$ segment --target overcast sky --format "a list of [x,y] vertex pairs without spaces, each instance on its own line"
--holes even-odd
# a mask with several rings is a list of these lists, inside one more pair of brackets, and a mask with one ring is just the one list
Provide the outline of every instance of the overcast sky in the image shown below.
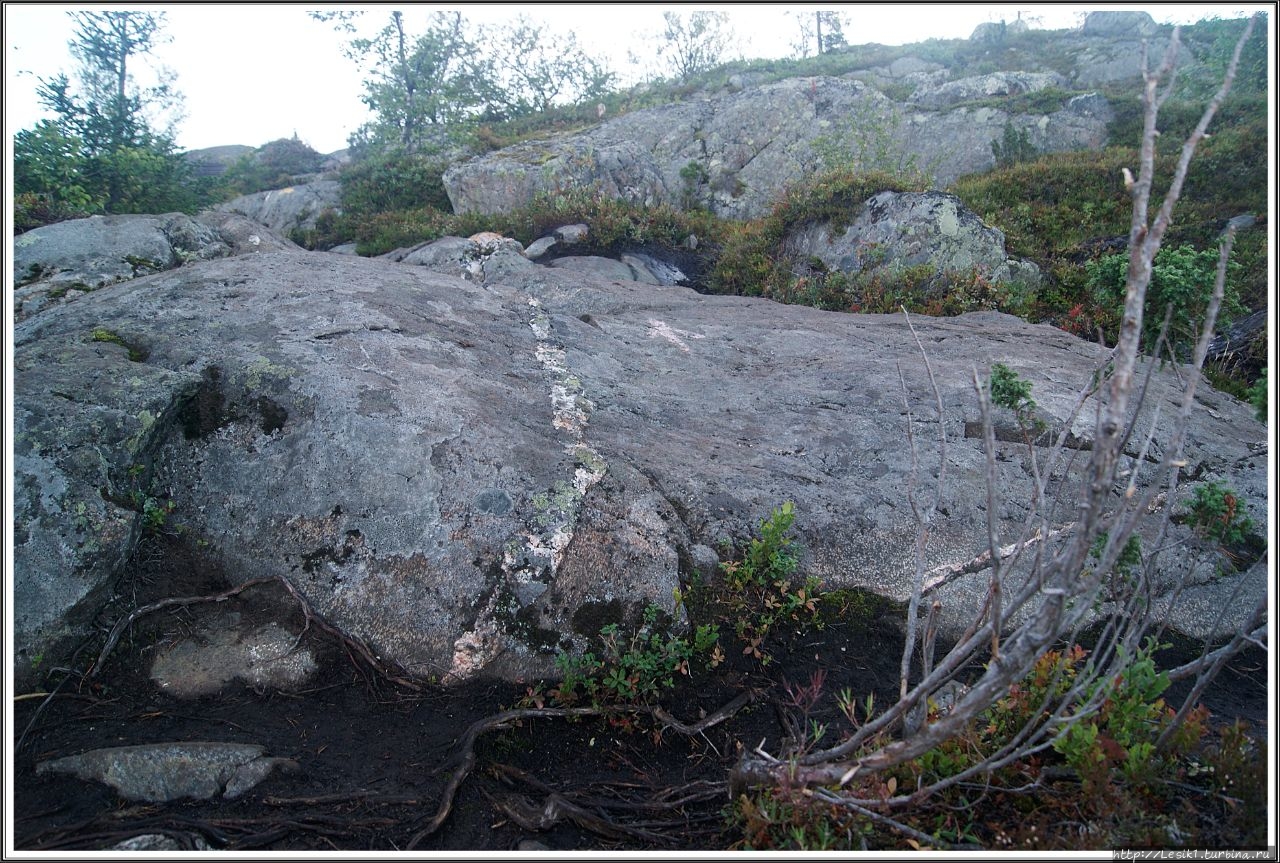
[[[345,147],[348,135],[367,119],[359,71],[341,54],[342,39],[331,26],[309,19],[306,9],[339,7],[262,4],[172,5],[164,7],[171,43],[157,50],[154,58],[177,73],[176,87],[183,93],[186,116],[177,129],[178,145],[186,150],[229,144],[258,145],[294,134],[325,154]],[[850,14],[845,36],[850,43],[906,44],[932,38],[967,38],[981,22],[1022,17],[1047,30],[1076,27],[1086,11],[1107,5],[948,4],[720,5],[664,7],[687,13],[698,8],[728,11],[738,42],[733,53],[752,58],[789,56],[798,26],[784,11],[839,7]],[[34,96],[38,79],[75,70],[65,44],[73,31],[67,10],[98,7],[47,4],[6,4],[5,9],[5,96],[7,137],[47,116]],[[575,32],[588,52],[611,59],[613,70],[626,77],[636,71],[627,64],[628,49],[651,59],[663,5],[476,4],[456,7],[475,22],[500,22],[520,13]],[[1207,16],[1236,17],[1271,6],[1150,4],[1122,7],[1147,9],[1158,22],[1188,23]],[[411,27],[436,6],[403,5]],[[370,7],[369,22],[383,22],[392,6]]]

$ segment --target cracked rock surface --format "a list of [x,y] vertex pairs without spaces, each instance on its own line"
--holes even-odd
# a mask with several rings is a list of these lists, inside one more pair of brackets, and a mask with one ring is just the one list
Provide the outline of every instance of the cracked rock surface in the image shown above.
[[[921,492],[932,496],[939,420],[920,350],[903,317],[830,313],[758,299],[706,296],[681,287],[609,281],[534,265],[508,244],[494,243],[468,279],[402,263],[288,250],[200,262],[96,290],[76,302],[36,314],[15,326],[15,671],[20,683],[36,656],[85,634],[115,575],[156,511],[233,584],[265,575],[286,577],[324,618],[412,675],[453,681],[490,674],[514,679],[552,673],[556,650],[582,651],[603,623],[636,619],[650,603],[672,612],[674,589],[716,575],[718,562],[783,501],[794,500],[803,566],[832,586],[864,587],[901,600],[912,590],[915,527],[907,495],[912,468],[903,387],[920,453]],[[927,552],[927,567],[961,564],[987,548],[983,442],[964,433],[979,416],[972,380],[1000,361],[1028,380],[1046,423],[1056,428],[1104,358],[1104,349],[1060,331],[991,312],[912,321],[936,374],[947,441],[947,482]],[[1266,432],[1248,406],[1202,385],[1186,449],[1187,477],[1231,483],[1258,524],[1266,524]],[[1189,635],[1230,627],[1251,603],[1227,601],[1234,589],[1265,590],[1265,566],[1220,574],[1220,559],[1190,554],[1191,542],[1161,557],[1162,583],[1191,567],[1198,603],[1168,618]],[[998,529],[1010,536],[1023,523],[1031,473],[1024,444],[1000,440]],[[1150,472],[1176,411],[1177,376],[1156,368],[1140,422],[1156,426],[1138,484],[1164,481]],[[956,632],[976,615],[987,581],[981,574],[943,588],[943,632]],[[1083,450],[1093,431],[1091,401],[1069,429]],[[1055,477],[1055,489],[1072,495],[1079,464]],[[1173,524],[1171,541],[1188,539],[1189,527]]]

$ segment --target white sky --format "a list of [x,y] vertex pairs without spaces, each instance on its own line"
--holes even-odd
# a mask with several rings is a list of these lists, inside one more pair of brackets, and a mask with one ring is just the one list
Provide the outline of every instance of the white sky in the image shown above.
[[[184,94],[186,116],[177,129],[178,146],[187,150],[235,143],[256,146],[294,133],[323,154],[344,148],[349,134],[367,119],[359,70],[340,53],[343,40],[331,26],[311,20],[306,13],[311,8],[360,8],[317,5],[247,4],[175,4],[164,7],[172,42],[153,53],[156,60],[177,72],[176,86]],[[748,58],[788,57],[798,26],[784,11],[842,8],[853,22],[844,32],[850,44],[904,44],[932,38],[967,38],[981,22],[1024,17],[1046,30],[1076,27],[1085,11],[1109,5],[991,4],[709,4],[705,6],[669,6],[633,4],[481,4],[456,6],[477,23],[497,23],[521,13],[574,31],[589,53],[609,57],[613,69],[625,78],[634,73],[627,63],[627,49],[652,58],[654,44],[644,39],[661,28],[663,8],[685,12],[704,7],[728,12],[739,41],[736,52]],[[67,10],[132,7],[8,3],[5,7],[5,121],[7,137],[47,116],[34,96],[38,80],[75,67],[65,45],[72,32]],[[1121,7],[1146,9],[1159,22],[1188,23],[1208,16],[1237,17],[1272,4],[1235,5],[1146,4]],[[431,10],[446,6],[402,5],[411,26]],[[381,25],[392,6],[369,7],[366,18]]]

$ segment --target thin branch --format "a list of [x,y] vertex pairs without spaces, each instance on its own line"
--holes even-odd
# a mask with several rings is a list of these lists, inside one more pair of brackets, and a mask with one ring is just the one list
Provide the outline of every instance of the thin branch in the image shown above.
[[814,792],[814,797],[827,803],[849,809],[871,820],[889,827],[931,848],[940,848],[944,850],[973,850],[973,845],[959,845],[943,842],[934,836],[915,829],[897,820],[861,805],[848,798],[837,795],[824,789],[819,789]]

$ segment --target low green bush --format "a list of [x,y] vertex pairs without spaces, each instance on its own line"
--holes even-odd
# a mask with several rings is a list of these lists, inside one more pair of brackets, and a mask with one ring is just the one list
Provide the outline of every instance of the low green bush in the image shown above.
[[[1219,261],[1219,251],[1211,249],[1199,251],[1188,245],[1161,248],[1154,261],[1142,324],[1142,346],[1147,353],[1155,354],[1167,308],[1171,310],[1167,340],[1177,360],[1188,360],[1194,348],[1213,288]],[[1128,254],[1112,254],[1086,264],[1089,286],[1099,310],[1099,318],[1110,339],[1116,339],[1124,305],[1128,267]],[[1239,300],[1239,265],[1229,261],[1223,299],[1218,318],[1218,328],[1224,327],[1245,311]]]

